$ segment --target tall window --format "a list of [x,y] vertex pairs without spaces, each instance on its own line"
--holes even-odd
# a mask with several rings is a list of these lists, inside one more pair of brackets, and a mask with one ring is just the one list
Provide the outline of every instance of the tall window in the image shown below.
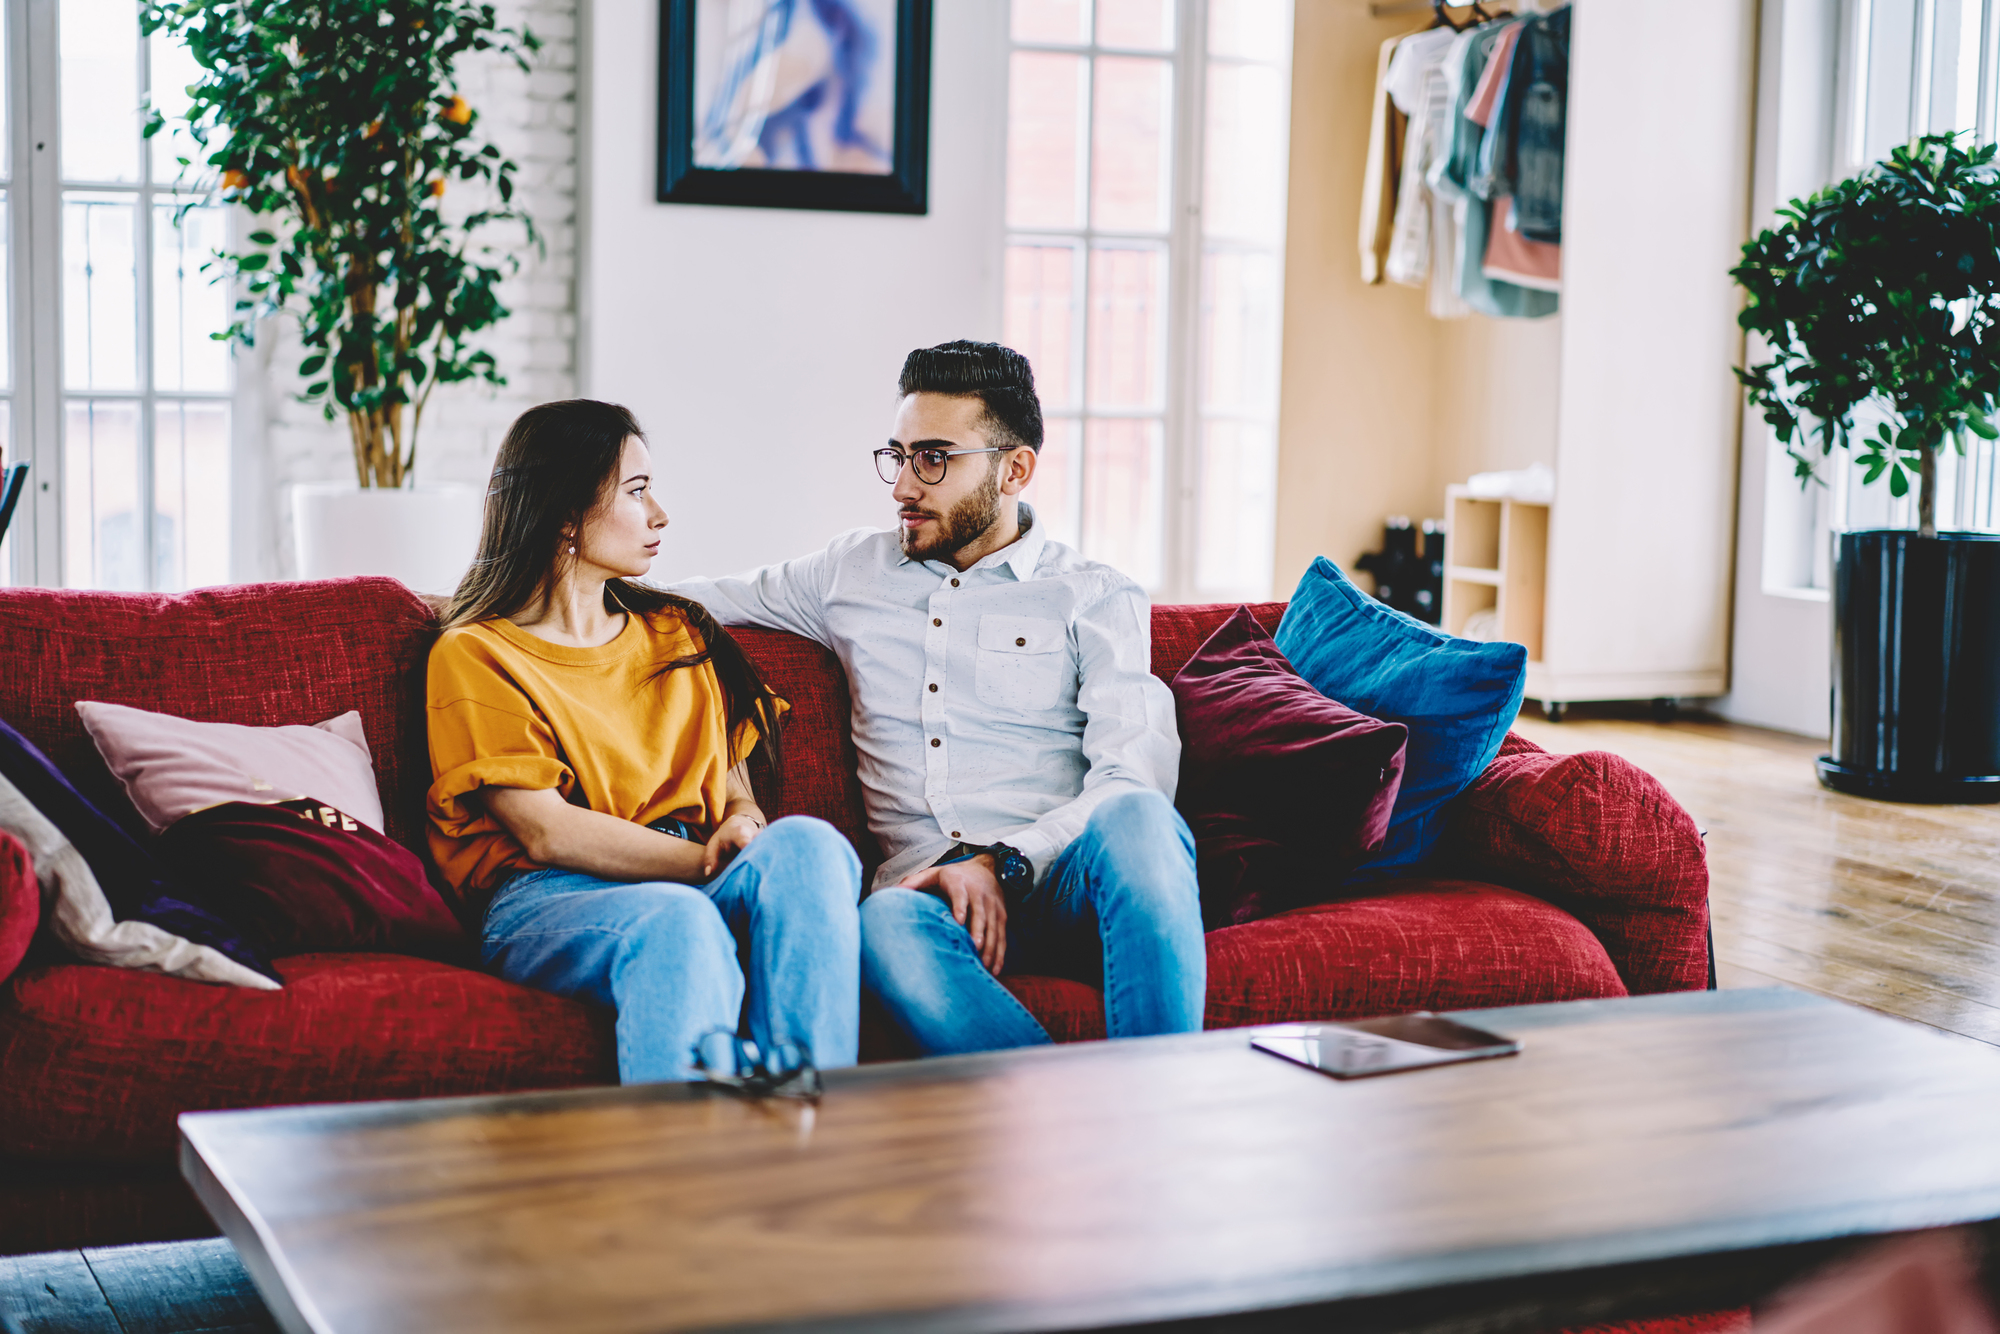
[[[1892,148],[1922,134],[1970,130],[1980,142],[1992,142],[1996,132],[1996,101],[2000,101],[2000,0],[1844,0],[1828,179],[1842,179],[1887,156]],[[1772,589],[1826,590],[1831,584],[1831,533],[1858,528],[1915,528],[1917,493],[1894,499],[1885,485],[1865,486],[1858,467],[1837,456],[1821,467],[1824,487],[1777,483],[1768,492],[1765,586]],[[1948,449],[1939,459],[1938,526],[1963,531],[2000,531],[2000,452],[1992,442],[1972,438],[1963,457]],[[1857,410],[1856,427],[1871,432],[1881,413]]]
[[[26,254],[14,266],[12,327],[20,353],[9,368],[17,442],[35,467],[11,567],[13,579],[82,587],[176,590],[230,578],[230,358],[227,346],[211,336],[228,325],[228,294],[202,267],[227,239],[227,210],[204,200],[203,169],[181,165],[197,151],[174,122],[199,71],[183,46],[163,38],[141,39],[136,0],[6,0],[9,74],[22,92],[10,100],[10,160],[32,163],[24,179],[9,180],[6,214],[10,236],[27,236]],[[169,128],[149,142],[141,135],[148,101],[169,116]]]
[[1004,337],[1034,364],[1049,431],[1029,500],[1056,536],[1122,569],[1163,599],[1268,595],[1271,577],[1292,5],[1281,0],[1012,0]]

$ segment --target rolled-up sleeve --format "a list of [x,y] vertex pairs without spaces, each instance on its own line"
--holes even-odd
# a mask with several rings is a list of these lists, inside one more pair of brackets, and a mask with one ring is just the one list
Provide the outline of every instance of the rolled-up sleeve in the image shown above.
[[436,832],[450,839],[496,828],[479,803],[464,799],[485,786],[559,790],[567,799],[576,781],[553,730],[528,697],[505,671],[463,639],[448,637],[433,650],[427,669],[427,730],[433,777],[425,803]]
[[1099,803],[1124,790],[1151,789],[1173,799],[1176,790],[1181,749],[1172,694],[1150,669],[1152,637],[1149,601],[1135,583],[1118,578],[1099,596],[1080,608],[1073,622],[1079,675],[1077,708],[1086,717],[1080,746],[1088,766],[1080,793],[1069,802],[1040,816],[1032,825],[1005,840],[1033,861],[1039,881],[1056,859],[1081,832]]

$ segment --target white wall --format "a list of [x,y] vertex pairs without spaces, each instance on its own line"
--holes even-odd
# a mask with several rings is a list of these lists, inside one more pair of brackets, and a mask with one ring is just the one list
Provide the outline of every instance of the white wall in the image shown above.
[[956,338],[996,339],[1000,334],[1005,112],[1006,0],[946,0],[936,6],[933,54],[929,214],[921,217],[655,203],[658,0],[588,0],[583,83],[586,145],[579,348],[580,392],[631,407],[652,438],[660,498],[672,519],[654,573],[662,579],[728,572],[802,553],[857,525],[888,526],[893,503],[866,455],[888,435],[901,361],[910,349]]

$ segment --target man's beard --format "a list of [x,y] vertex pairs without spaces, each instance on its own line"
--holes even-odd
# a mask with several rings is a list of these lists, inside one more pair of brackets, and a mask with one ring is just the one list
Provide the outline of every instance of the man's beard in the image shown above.
[[923,545],[916,544],[913,530],[904,527],[898,536],[904,557],[917,562],[947,559],[986,535],[998,522],[1000,515],[999,468],[995,467],[976,491],[961,500],[945,515],[939,516],[933,511],[906,507],[899,512],[906,514],[920,514],[938,520],[942,531],[933,541]]

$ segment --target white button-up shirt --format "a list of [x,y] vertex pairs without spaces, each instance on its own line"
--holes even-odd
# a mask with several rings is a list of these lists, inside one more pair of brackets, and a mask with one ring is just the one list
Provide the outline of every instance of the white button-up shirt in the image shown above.
[[788,630],[829,647],[848,674],[853,732],[869,823],[887,855],[874,886],[895,885],[957,844],[1009,843],[1033,861],[1038,881],[1078,834],[1099,802],[1120,791],[1148,787],[1173,798],[1180,748],[1171,693],[1151,672],[1150,606],[1144,591],[1125,575],[1046,537],[1023,504],[1024,536],[961,573],[945,561],[914,562],[902,556],[895,532],[863,529],[844,534],[821,551],[733,578],[677,581],[671,591],[700,602],[721,622]]

